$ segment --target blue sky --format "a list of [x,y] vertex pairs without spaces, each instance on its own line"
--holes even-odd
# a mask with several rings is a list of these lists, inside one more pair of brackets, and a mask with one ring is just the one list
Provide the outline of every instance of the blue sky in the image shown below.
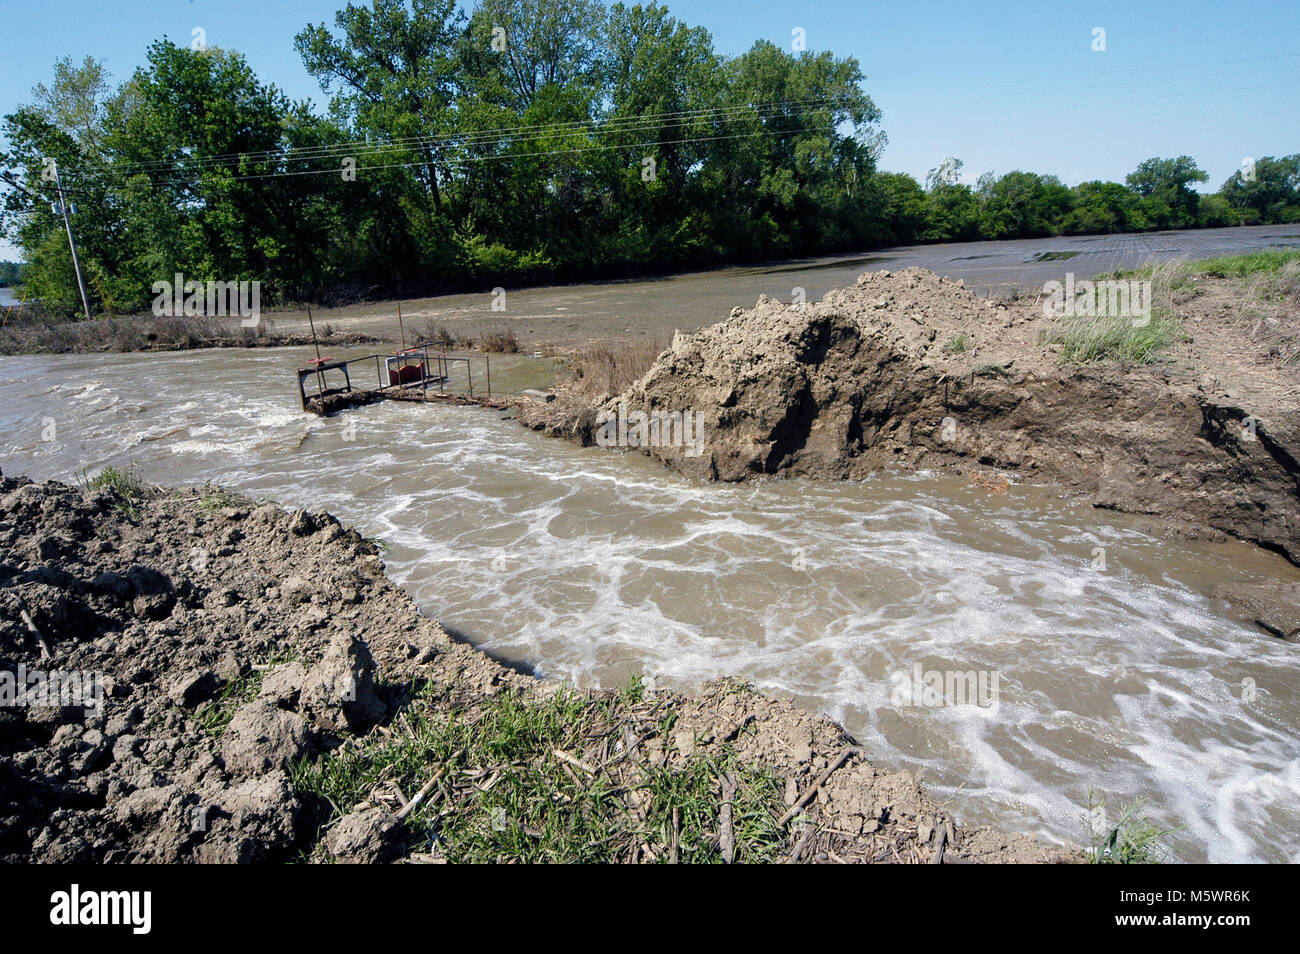
[[[1095,178],[1119,180],[1147,157],[1191,154],[1211,176],[1204,188],[1215,189],[1248,157],[1300,153],[1300,4],[1294,0],[1142,2],[931,2],[875,3],[864,0],[666,0],[676,17],[709,30],[720,53],[738,54],[762,37],[788,47],[795,27],[805,30],[808,48],[857,57],[866,75],[865,88],[881,109],[889,141],[881,165],[921,178],[946,155],[959,157],[969,182],[985,171],[1030,170],[1058,175],[1068,184]],[[343,0],[36,0],[9,5],[4,14],[6,49],[0,60],[0,114],[29,99],[31,86],[49,77],[53,61],[63,56],[102,58],[115,80],[125,79],[142,61],[147,44],[161,35],[188,44],[193,28],[203,27],[209,44],[242,51],[258,74],[296,98],[310,98],[323,107],[325,97],[292,48],[293,35],[308,22],[330,22]],[[1104,29],[1105,51],[1094,51],[1094,28]],[[14,256],[0,243],[0,258]]]

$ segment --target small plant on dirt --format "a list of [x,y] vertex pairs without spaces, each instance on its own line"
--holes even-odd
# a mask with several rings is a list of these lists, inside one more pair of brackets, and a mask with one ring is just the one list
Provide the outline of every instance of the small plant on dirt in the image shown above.
[[238,677],[227,682],[221,689],[216,697],[196,710],[194,718],[204,733],[216,739],[221,738],[239,706],[256,698],[259,692],[264,673],[255,671],[249,675]]
[[79,481],[86,492],[107,492],[113,499],[113,507],[133,518],[139,517],[139,503],[146,495],[146,488],[132,467],[123,469],[108,465],[91,478],[84,470]]
[[963,354],[968,350],[969,342],[965,335],[956,335],[947,342],[946,347],[949,352],[953,354]]
[[634,705],[642,701],[645,697],[647,690],[643,677],[639,675],[633,675],[619,691],[620,698],[628,705]]
[[238,498],[233,494],[219,487],[208,480],[200,491],[199,497],[195,505],[200,511],[211,512],[234,506],[238,503]]
[[1090,789],[1086,821],[1090,838],[1090,846],[1087,853],[1088,862],[1092,864],[1159,864],[1167,860],[1170,852],[1164,841],[1182,828],[1161,828],[1142,813],[1145,803],[1141,798],[1123,808],[1115,825],[1106,827],[1098,831],[1092,819],[1098,816],[1104,817],[1105,803]]
[[222,737],[240,706],[257,698],[266,675],[274,666],[291,661],[296,657],[292,650],[277,650],[266,657],[264,662],[253,667],[249,673],[236,676],[225,683],[216,696],[196,710],[194,718],[204,732],[217,740]]

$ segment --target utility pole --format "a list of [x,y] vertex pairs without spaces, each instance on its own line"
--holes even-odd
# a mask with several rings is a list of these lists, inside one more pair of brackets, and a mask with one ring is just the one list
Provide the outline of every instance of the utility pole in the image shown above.
[[85,315],[87,321],[91,320],[87,297],[79,265],[75,243],[68,213],[67,206],[56,161],[52,161],[59,201],[59,205],[65,224],[78,285]]

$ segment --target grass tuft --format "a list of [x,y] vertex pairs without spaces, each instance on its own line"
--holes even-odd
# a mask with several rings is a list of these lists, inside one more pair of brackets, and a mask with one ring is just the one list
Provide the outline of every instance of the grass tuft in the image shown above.
[[[1164,841],[1182,828],[1161,828],[1142,813],[1145,803],[1140,799],[1122,808],[1117,823],[1098,832],[1089,821],[1090,846],[1087,852],[1088,862],[1092,864],[1159,864],[1168,860],[1170,851]],[[1091,819],[1099,809],[1104,813],[1105,803],[1090,790],[1088,803],[1089,813],[1087,818]]]
[[113,499],[113,507],[133,518],[139,517],[139,502],[146,496],[146,488],[132,466],[124,469],[108,465],[92,478],[83,471],[80,478],[81,487],[88,492],[107,492]]
[[239,707],[256,699],[260,692],[262,684],[269,670],[275,666],[296,659],[296,654],[290,650],[280,650],[269,655],[264,664],[257,665],[247,673],[228,680],[221,688],[217,695],[196,710],[194,717],[203,732],[216,739],[222,737]]
[[236,495],[224,490],[208,479],[200,491],[198,499],[195,504],[196,508],[201,511],[208,512],[216,511],[228,507],[233,507],[239,503],[239,499]]
[[1300,249],[1291,250],[1269,249],[1245,254],[1215,257],[1190,263],[1191,267],[1198,272],[1221,278],[1241,278],[1253,276],[1261,273],[1276,274],[1281,272],[1289,266],[1300,264]]
[[1085,317],[1064,322],[1042,336],[1043,343],[1061,345],[1061,360],[1072,363],[1088,363],[1114,358],[1138,364],[1149,363],[1157,359],[1162,351],[1182,336],[1181,326],[1162,309],[1156,309],[1148,323],[1137,327],[1131,318],[1113,317]]

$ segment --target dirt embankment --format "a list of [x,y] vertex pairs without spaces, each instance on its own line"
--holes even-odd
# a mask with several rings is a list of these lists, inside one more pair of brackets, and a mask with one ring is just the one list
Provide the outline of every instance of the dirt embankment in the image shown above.
[[301,346],[317,343],[324,346],[338,347],[380,343],[390,339],[360,332],[340,332],[324,327],[315,340],[310,333],[277,333],[271,319],[256,329],[242,328],[238,319],[157,317],[144,315],[133,317],[70,321],[43,319],[17,321],[0,326],[0,355],[135,352],[164,352],[216,348],[255,348]]
[[[1188,534],[1228,535],[1258,544],[1300,563],[1300,385],[1293,365],[1277,361],[1226,303],[1230,288],[1213,289],[1174,303],[1175,339],[1154,363],[1132,365],[1111,359],[1087,364],[1064,363],[1052,341],[1063,319],[1045,317],[1039,301],[982,300],[958,284],[921,269],[866,273],[853,285],[800,308],[762,297],[753,309],[735,308],[729,320],[676,339],[638,383],[595,409],[562,400],[523,415],[529,425],[590,443],[598,442],[599,422],[619,413],[694,412],[701,416],[702,454],[665,438],[641,450],[699,478],[735,481],[759,474],[854,478],[882,468],[996,469],[1020,479],[1050,483],[1088,496],[1095,506],[1158,518],[1162,526]],[[1276,306],[1271,323],[1290,322],[1300,334],[1300,317]],[[636,446],[634,417],[624,443]]]
[[[443,860],[462,856],[515,858],[560,831],[616,860],[648,861],[731,852],[738,859],[925,861],[1053,861],[1066,857],[1031,838],[959,826],[951,811],[935,804],[911,775],[874,769],[838,726],[738,685],[718,682],[690,697],[668,692],[588,692],[528,720],[563,693],[454,641],[385,577],[378,548],[325,514],[293,513],[214,491],[153,491],[135,498],[0,477],[0,822],[0,861],[237,862],[290,860]],[[517,818],[487,800],[512,784],[524,811],[543,815]],[[429,738],[467,726],[460,751],[440,754]],[[597,804],[604,813],[601,831],[583,835],[585,811]],[[486,725],[505,721],[510,731],[480,748]],[[51,672],[75,691],[56,700],[48,695]],[[754,828],[764,831],[763,853],[747,854]],[[690,778],[695,797],[668,804]],[[745,828],[732,820],[732,800],[745,811]],[[740,783],[748,799],[721,797]],[[516,701],[505,720],[498,718],[505,697]]]

